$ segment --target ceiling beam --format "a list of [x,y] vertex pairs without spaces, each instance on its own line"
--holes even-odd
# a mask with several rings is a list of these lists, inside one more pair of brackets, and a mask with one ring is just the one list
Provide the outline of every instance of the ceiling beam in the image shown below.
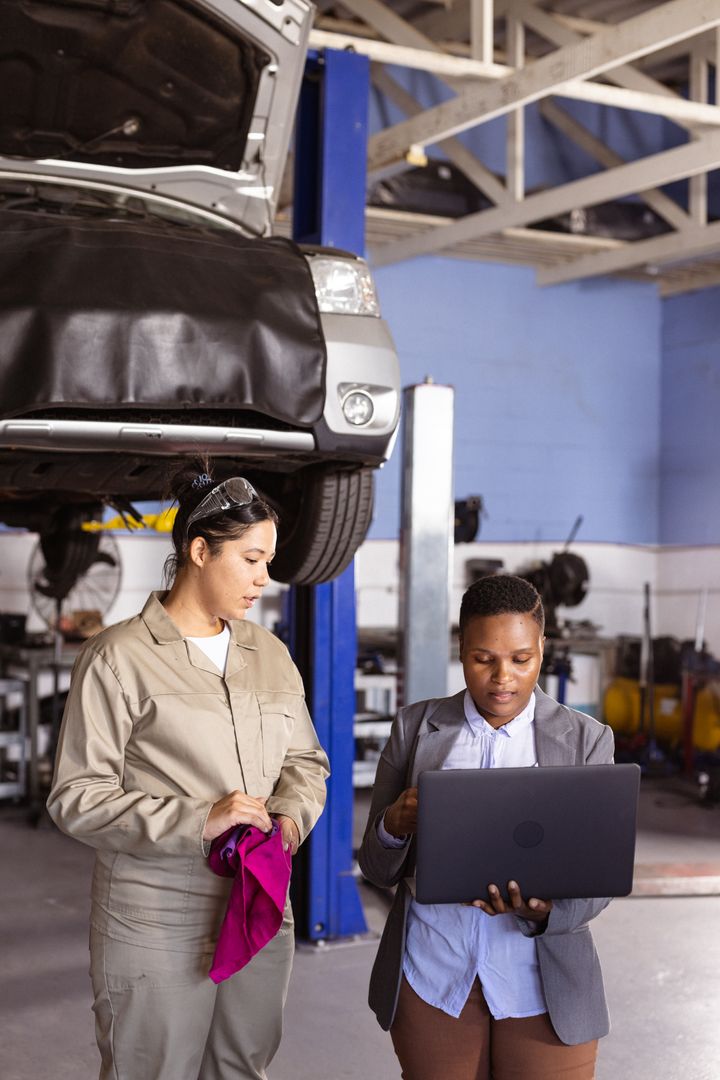
[[[343,5],[395,45],[421,49],[425,52],[435,53],[439,59],[443,55],[436,45],[379,0],[343,0]],[[478,189],[485,193],[496,205],[504,205],[510,201],[504,185],[457,139],[451,138],[442,143],[440,147]],[[422,113],[422,106],[390,76],[384,68],[374,63],[372,77],[375,86],[409,117]]]
[[470,36],[471,56],[486,63],[492,62],[494,53],[494,0],[470,0]]
[[[689,97],[696,102],[706,103],[709,101],[709,66],[706,59],[698,51],[692,51],[690,59]],[[689,210],[691,218],[696,224],[703,225],[707,224],[708,218],[708,176],[705,172],[691,178],[689,184]]]
[[678,96],[667,97],[589,81],[575,81],[564,86],[557,87],[554,92],[558,96],[591,102],[617,108],[660,115],[672,120],[696,134],[720,124],[720,110],[716,106],[686,99]]
[[[521,201],[525,195],[525,110],[520,108],[508,113],[506,139],[506,173],[508,189],[514,200]],[[506,21],[506,31],[508,59],[516,70],[522,69],[525,62],[525,26],[515,15],[509,15]]]
[[[509,205],[512,201],[505,187],[489,169],[469,150],[457,139],[451,138],[440,143],[439,147],[476,187],[483,192],[497,205]],[[384,67],[372,64],[371,75],[373,83],[385,97],[409,116],[416,115],[423,110],[421,105],[402,87],[390,75]]]
[[695,273],[691,273],[686,277],[676,277],[670,276],[665,280],[661,277],[658,283],[659,292],[662,298],[707,288],[720,286],[720,265],[713,268],[698,269]]
[[[380,0],[341,0],[342,6],[374,28],[389,42],[418,49],[437,50],[437,45],[428,37],[399,15],[391,8]],[[492,55],[488,58],[492,61]]]
[[[583,35],[564,23],[561,16],[543,11],[533,4],[524,4],[522,8],[527,25],[550,42],[559,46],[564,46],[583,40]],[[686,100],[659,81],[630,65],[624,65],[605,73],[605,77],[608,81],[626,89],[654,95],[651,101],[656,101],[659,96],[673,101],[675,107],[679,101],[687,105]],[[705,125],[697,115],[684,112],[682,106],[673,110],[668,109],[662,113],[690,131],[701,133]],[[578,20],[585,25],[584,34],[592,34],[607,29],[607,24],[586,20]],[[685,49],[706,49],[705,42],[707,35],[700,35],[689,44],[685,45]],[[708,98],[698,99],[706,103]]]
[[[534,4],[518,4],[518,8],[526,25],[550,43],[562,47],[582,42],[586,36],[606,32],[609,28],[607,24],[595,22],[589,24],[592,28],[585,31],[585,35],[572,29],[552,13],[540,9]],[[637,91],[672,97],[678,96],[669,88],[629,65],[622,65],[607,72],[605,77],[617,85]]]
[[700,140],[657,154],[533,195],[510,207],[486,210],[469,215],[449,225],[426,232],[377,250],[374,254],[375,265],[385,265],[421,255],[439,252],[460,242],[495,233],[509,227],[525,225],[579,208],[621,198],[720,166],[720,132],[716,131]]
[[506,65],[483,62],[435,50],[414,48],[375,39],[312,29],[309,38],[309,47],[320,49],[328,48],[355,51],[379,63],[391,64],[429,72],[444,78],[503,79],[514,71]]
[[[433,42],[379,0],[342,0],[343,5],[395,45],[419,49],[436,54],[440,58],[443,54]],[[450,138],[442,142],[440,147],[476,187],[483,192],[497,205],[506,205],[510,200],[504,185],[458,139]],[[374,85],[408,116],[414,116],[423,112],[422,106],[390,76],[384,68],[374,63],[372,75]],[[492,0],[486,0],[489,5],[490,32],[492,32]],[[489,61],[492,62],[492,35],[490,39]]]
[[720,251],[720,222],[705,226],[693,225],[681,234],[676,233],[647,240],[628,243],[616,250],[580,257],[539,271],[537,279],[540,285],[557,284],[604,275],[642,265],[649,266],[666,262],[679,262],[692,259],[711,252]]
[[[712,34],[700,35],[692,45],[686,40],[673,44],[641,60],[642,65],[652,67],[670,60],[689,55],[691,49],[698,47],[703,51],[706,58],[713,63],[712,46]],[[576,30],[581,34],[588,35],[606,29],[609,24],[595,20],[568,15],[560,12],[552,12],[552,18],[558,24]],[[673,93],[669,89],[665,88],[666,92]],[[663,86],[661,82],[657,85]]]
[[[498,64],[490,64],[441,52],[414,48],[378,40],[313,29],[310,34],[310,46],[316,48],[352,49],[378,63],[397,65],[430,72],[447,81],[471,77],[477,79],[503,79],[514,72],[513,68]],[[554,88],[554,93],[559,96],[664,116],[692,128],[720,126],[720,110],[716,106],[689,101],[674,95],[666,97],[598,83],[575,80]],[[370,159],[370,171],[375,173],[396,167],[403,159],[380,164]]]
[[562,48],[494,84],[470,86],[451,100],[374,135],[369,141],[370,168],[384,167],[404,158],[412,145],[426,146],[548,95],[566,83],[595,76],[674,42],[720,25],[720,5],[717,0],[671,0],[659,9],[653,9],[579,42]]
[[[624,159],[559,106],[551,99],[545,99],[540,104],[540,114],[583,151],[607,169],[626,163]],[[691,221],[688,215],[673,199],[654,187],[642,192],[641,197],[657,214],[676,229],[684,229]]]

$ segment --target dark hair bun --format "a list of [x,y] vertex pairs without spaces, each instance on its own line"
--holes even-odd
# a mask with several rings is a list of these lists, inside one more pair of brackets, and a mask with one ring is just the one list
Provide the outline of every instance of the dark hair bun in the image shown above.
[[198,456],[188,460],[171,474],[168,481],[168,496],[181,507],[188,505],[194,507],[215,484],[212,474],[209,458]]

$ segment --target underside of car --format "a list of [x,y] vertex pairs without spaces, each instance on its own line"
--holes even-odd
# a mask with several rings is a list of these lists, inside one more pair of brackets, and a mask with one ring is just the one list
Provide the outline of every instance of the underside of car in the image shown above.
[[[270,460],[260,461],[241,456],[211,458],[213,473],[218,481],[240,473],[250,480],[279,516],[278,550],[272,567],[275,580],[301,584],[315,584],[332,579],[348,565],[367,531],[372,517],[373,469],[350,465],[327,468],[312,462]],[[77,536],[86,522],[100,520],[107,506],[133,521],[136,516],[135,503],[163,498],[167,493],[169,477],[182,462],[183,457],[123,456],[85,452],[64,454],[0,450],[0,517],[5,525],[37,531],[41,537],[52,534],[55,547],[65,547],[72,561]]]
[[299,248],[285,240],[245,238],[202,227],[121,214],[88,217],[74,205],[29,212],[17,195],[0,210],[0,332],[3,342],[0,370],[0,519],[5,525],[33,529],[67,552],[65,561],[58,556],[62,581],[78,560],[89,556],[88,543],[75,538],[83,523],[100,519],[107,505],[131,515],[134,502],[164,499],[172,471],[187,454],[208,454],[218,480],[242,472],[277,510],[282,525],[274,573],[279,580],[310,584],[330,579],[345,567],[368,529],[372,511],[372,466],[382,459],[372,435],[363,442],[334,435],[323,420],[327,358],[323,329],[308,262]]
[[347,566],[371,523],[374,471],[391,453],[399,415],[399,374],[395,349],[379,312],[367,265],[351,253],[306,248],[270,235],[305,59],[313,7],[304,0],[155,0],[105,5],[86,0],[28,5],[18,0],[0,0],[0,89],[6,104],[0,125],[0,522],[51,537],[58,583],[93,554],[85,524],[100,520],[108,507],[133,518],[135,503],[164,500],[173,469],[190,456],[207,456],[217,480],[244,474],[279,514],[279,547],[272,574],[280,581],[311,585],[331,579]]

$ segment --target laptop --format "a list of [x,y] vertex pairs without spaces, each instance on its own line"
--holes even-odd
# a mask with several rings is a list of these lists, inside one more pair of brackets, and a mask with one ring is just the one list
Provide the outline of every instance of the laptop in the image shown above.
[[610,765],[446,770],[421,773],[418,784],[416,899],[422,903],[464,902],[487,898],[487,885],[494,883],[506,900],[508,880],[517,880],[524,900],[625,896],[632,890],[640,768],[635,764]]

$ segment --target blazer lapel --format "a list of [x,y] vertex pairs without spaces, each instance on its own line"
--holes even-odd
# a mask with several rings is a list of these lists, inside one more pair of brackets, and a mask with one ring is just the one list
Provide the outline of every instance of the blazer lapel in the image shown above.
[[561,766],[574,764],[576,757],[576,746],[577,740],[570,722],[567,710],[537,687],[534,692],[536,697],[534,720],[536,752],[539,766]]
[[441,768],[459,734],[465,720],[464,707],[465,689],[450,698],[442,699],[435,710],[421,721],[416,742],[415,753],[410,772],[410,786],[416,786],[420,773]]
[[[452,697],[440,701],[434,711],[424,718],[419,725],[414,757],[410,770],[410,786],[416,786],[420,773],[441,768],[456,740],[465,720],[464,707],[465,689]],[[535,692],[536,700],[534,720],[536,752],[539,766],[561,766],[574,764],[576,757],[576,738],[567,709],[536,687]]]

